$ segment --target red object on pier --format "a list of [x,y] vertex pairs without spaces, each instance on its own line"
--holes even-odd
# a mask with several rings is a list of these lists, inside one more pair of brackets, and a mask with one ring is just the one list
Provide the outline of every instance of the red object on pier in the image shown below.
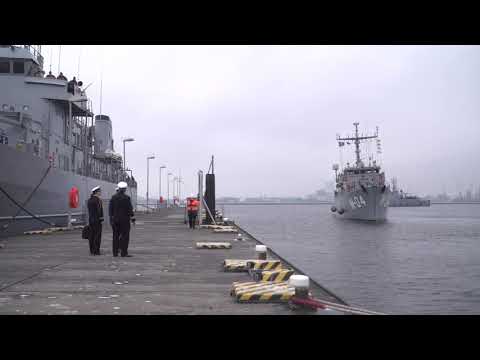
[[292,297],[290,301],[294,304],[313,309],[322,309],[322,310],[327,308],[326,305],[313,298],[305,298],[295,297],[296,296]]
[[69,204],[70,208],[77,208],[79,203],[79,193],[78,188],[74,187],[73,186],[69,192]]

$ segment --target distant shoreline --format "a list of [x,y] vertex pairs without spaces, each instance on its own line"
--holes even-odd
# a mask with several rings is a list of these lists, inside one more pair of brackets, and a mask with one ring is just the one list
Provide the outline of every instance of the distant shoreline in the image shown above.
[[[216,202],[217,205],[332,205],[334,202],[323,201],[325,202],[310,202],[304,201],[306,202]],[[469,205],[473,205],[477,204],[480,205],[480,202],[431,202],[431,205],[463,205],[461,204]]]
[[333,204],[333,202],[216,202],[217,205],[324,205]]

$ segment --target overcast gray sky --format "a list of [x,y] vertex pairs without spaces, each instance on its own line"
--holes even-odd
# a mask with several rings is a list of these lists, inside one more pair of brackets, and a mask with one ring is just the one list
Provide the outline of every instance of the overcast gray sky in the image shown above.
[[[331,164],[340,162],[340,155],[335,138],[337,134],[352,134],[352,123],[358,121],[362,132],[373,132],[378,125],[382,144],[381,163],[388,179],[395,176],[406,191],[420,194],[463,191],[472,184],[476,189],[480,183],[480,46],[88,46],[62,46],[60,69],[69,79],[77,74],[80,57],[80,79],[86,84],[93,83],[86,92],[93,100],[95,112],[99,113],[100,75],[103,71],[103,93],[102,112],[112,118],[116,152],[123,153],[121,138],[133,136],[137,141],[127,144],[127,166],[132,168],[139,185],[139,195],[146,196],[146,156],[155,153],[156,159],[150,162],[150,194],[157,197],[159,165],[164,165],[177,176],[180,170],[189,194],[196,188],[196,174],[199,169],[207,171],[211,154],[215,156],[217,196],[302,196],[321,188],[334,178]],[[44,46],[45,68],[48,73],[50,63],[57,74],[59,46]],[[354,160],[353,146],[343,151],[343,163]],[[162,191],[166,196],[166,172],[163,172]]]

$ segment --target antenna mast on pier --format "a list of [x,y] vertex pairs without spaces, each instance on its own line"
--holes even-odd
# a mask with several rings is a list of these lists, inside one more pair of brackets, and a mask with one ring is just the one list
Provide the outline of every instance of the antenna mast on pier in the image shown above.
[[80,75],[80,68],[81,54],[82,48],[80,45],[80,48],[78,60],[77,76],[77,80],[81,79],[80,78],[79,73]]
[[59,45],[59,50],[58,65],[58,73],[60,73],[60,69],[61,57],[61,45]]

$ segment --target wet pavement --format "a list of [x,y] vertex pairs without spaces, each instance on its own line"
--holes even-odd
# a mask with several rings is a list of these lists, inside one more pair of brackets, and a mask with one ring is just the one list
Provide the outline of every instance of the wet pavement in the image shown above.
[[[27,235],[2,239],[0,251],[0,314],[222,314],[293,314],[286,304],[237,304],[229,294],[233,281],[253,281],[247,273],[223,273],[222,264],[224,259],[246,259],[255,257],[254,249],[257,242],[244,233],[244,241],[235,241],[236,233],[216,233],[208,229],[190,229],[184,224],[182,209],[172,209],[161,213],[138,215],[136,227],[132,226],[129,250],[131,258],[113,257],[111,249],[112,241],[111,227],[104,225],[102,239],[101,256],[89,256],[88,240],[81,239],[81,230],[43,235]],[[231,242],[233,249],[195,249],[196,242],[213,242]],[[329,300],[319,287],[312,285],[313,294]]]

